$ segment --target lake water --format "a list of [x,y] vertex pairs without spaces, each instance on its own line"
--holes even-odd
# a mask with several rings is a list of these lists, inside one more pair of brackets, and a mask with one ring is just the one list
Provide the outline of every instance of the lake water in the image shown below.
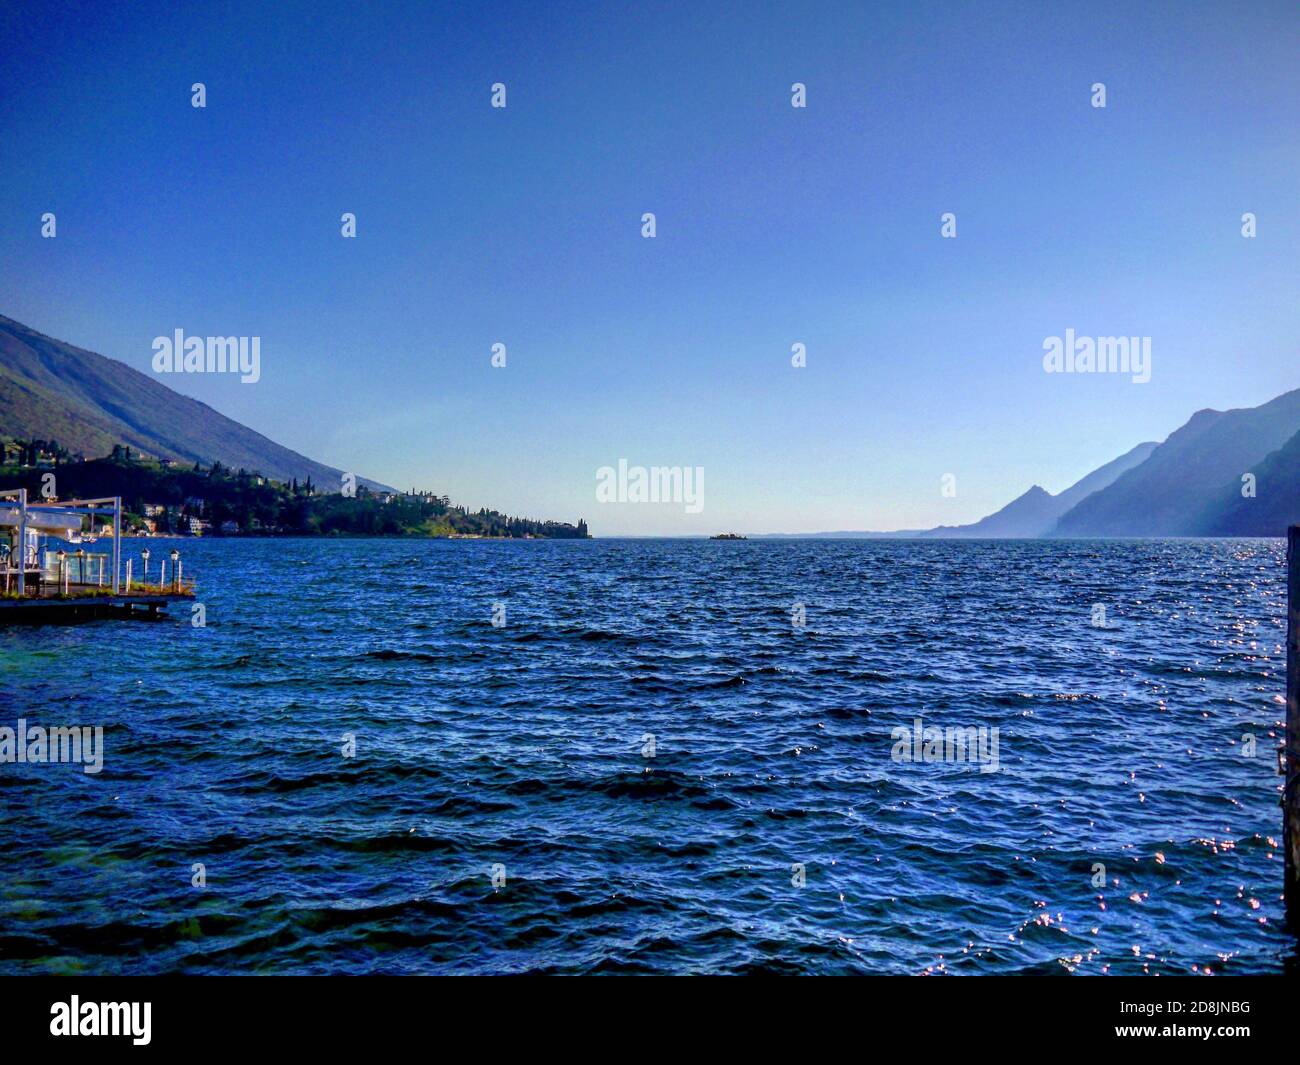
[[[75,765],[0,765],[0,972],[477,972],[1102,973],[1279,972],[1296,948],[1283,926],[1281,828],[1276,752],[1284,718],[1285,542],[592,541],[588,542],[216,540],[179,543],[206,610],[207,627],[191,626],[188,609],[169,621],[0,629],[0,725],[103,725],[104,769],[93,776]],[[900,761],[900,744],[924,726],[997,729],[996,761]],[[171,544],[129,540],[126,558],[151,545],[156,561]]]

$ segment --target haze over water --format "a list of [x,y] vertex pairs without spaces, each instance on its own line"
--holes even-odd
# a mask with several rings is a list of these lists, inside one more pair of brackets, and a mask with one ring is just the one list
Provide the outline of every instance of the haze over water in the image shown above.
[[[918,542],[896,541],[595,541],[549,542],[214,540],[179,545],[207,610],[207,628],[174,622],[0,629],[0,722],[105,726],[104,771],[86,776],[77,765],[0,765],[0,972],[478,972],[1101,973],[1280,972],[1295,943],[1282,927],[1278,745],[1284,708],[1284,542],[1267,541]],[[893,761],[893,728],[926,725],[998,728],[1000,769]],[[206,889],[191,887],[193,863],[205,864]],[[1256,757],[1243,757],[1243,734],[1257,736]],[[345,732],[356,735],[356,757],[341,754]],[[791,625],[794,604],[805,605],[806,628]],[[1100,602],[1110,628],[1090,623]]]

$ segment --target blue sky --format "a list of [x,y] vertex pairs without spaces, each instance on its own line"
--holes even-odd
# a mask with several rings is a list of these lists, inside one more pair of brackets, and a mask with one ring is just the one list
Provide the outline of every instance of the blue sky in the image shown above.
[[[313,458],[384,481],[535,517],[586,518],[597,535],[916,527],[975,520],[1036,483],[1055,492],[1142,440],[1163,438],[1199,408],[1255,405],[1300,384],[1300,17],[1294,4],[734,4],[596,5],[269,4],[33,7],[18,3],[0,13],[6,53],[0,76],[0,313],[149,372],[153,337],[173,332],[262,337],[262,380],[254,386],[197,374],[164,381]],[[1065,332],[1152,337],[1152,380],[1043,373],[1042,340]],[[705,507],[595,503],[596,469],[618,462],[705,468]],[[957,214],[958,238],[940,238],[940,215]],[[43,212],[57,213],[58,238],[40,238]],[[357,239],[340,237],[342,212],[357,214]],[[806,83],[808,107],[790,107],[790,86]],[[490,107],[492,83],[506,83],[508,107]],[[207,108],[190,106],[191,83],[207,85]],[[807,344],[808,366],[790,367],[792,343]],[[657,214],[656,239],[640,237],[644,211]],[[1245,211],[1258,216],[1257,239],[1240,236]],[[1106,84],[1107,108],[1090,106],[1092,83]],[[507,367],[489,365],[494,342],[507,344]],[[956,497],[941,495],[943,474],[956,476]]]

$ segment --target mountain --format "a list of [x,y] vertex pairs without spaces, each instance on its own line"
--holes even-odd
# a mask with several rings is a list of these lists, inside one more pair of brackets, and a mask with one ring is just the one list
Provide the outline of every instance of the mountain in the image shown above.
[[859,530],[844,530],[806,533],[752,533],[746,534],[749,539],[907,539],[919,537],[928,531],[921,530],[873,531]]
[[1032,538],[1047,535],[1062,516],[1085,498],[1107,487],[1128,471],[1144,462],[1158,446],[1154,441],[1138,445],[1119,457],[1093,471],[1076,483],[1055,496],[1036,485],[998,511],[975,523],[963,526],[941,526],[918,535],[927,538]]
[[1056,506],[1054,497],[1039,485],[1034,486],[999,510],[971,524],[960,526],[940,526],[919,534],[922,538],[1010,538],[1035,537],[1050,529],[1063,511]]
[[[215,461],[284,481],[309,479],[326,490],[339,484],[343,472],[305,457],[224,416],[203,403],[181,395],[123,363],[51,338],[0,314],[0,435],[58,441],[64,448],[93,457],[107,454],[119,443],[154,456],[208,465]],[[384,491],[388,487],[358,477],[359,482]]]
[[1125,473],[1146,461],[1160,444],[1156,442],[1144,442],[1110,462],[1100,467],[1054,497],[1060,508],[1059,514],[1063,515],[1088,496],[1111,485]]
[[[1176,536],[1203,535],[1222,525],[1224,507],[1235,508],[1224,493],[1234,484],[1239,497],[1242,475],[1255,470],[1300,432],[1300,388],[1255,408],[1199,411],[1182,427],[1174,432],[1141,463],[1101,490],[1093,492],[1064,514],[1051,532],[1056,536]],[[1270,475],[1280,487],[1286,484],[1286,471],[1270,466]],[[1283,535],[1285,524],[1268,530],[1267,535]]]
[[1247,470],[1255,476],[1255,493],[1253,497],[1243,496],[1243,485],[1240,476],[1220,488],[1213,503],[1204,516],[1198,532],[1215,536],[1282,536],[1289,525],[1300,524],[1300,432],[1296,432],[1281,449],[1273,452]]
[[[1199,411],[1162,443],[1142,443],[1054,496],[1036,485],[998,511],[972,524],[919,531],[792,534],[798,537],[847,538],[992,538],[1177,536],[1283,536],[1290,524],[1300,524],[1300,392],[1297,388],[1255,408]],[[1255,475],[1255,496],[1242,496],[1242,477],[1247,473]]]
[[867,538],[1033,538],[1047,535],[1061,516],[1086,497],[1108,486],[1125,473],[1144,462],[1159,445],[1150,442],[1137,445],[1121,456],[1098,468],[1055,496],[1036,485],[996,512],[974,523],[962,526],[942,526],[927,530],[902,530],[894,532],[852,531],[803,534],[756,534],[752,538]]

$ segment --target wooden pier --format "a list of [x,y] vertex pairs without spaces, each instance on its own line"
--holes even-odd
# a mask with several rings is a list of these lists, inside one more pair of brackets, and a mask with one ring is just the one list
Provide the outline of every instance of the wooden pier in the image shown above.
[[1283,760],[1284,783],[1282,800],[1283,812],[1283,841],[1285,864],[1284,896],[1288,922],[1293,929],[1300,930],[1300,669],[1300,525],[1290,527],[1288,535],[1288,626],[1287,641],[1286,727]]
[[[170,551],[170,580],[166,557],[157,561],[157,584],[149,584],[149,549],[140,551],[140,572],[133,575],[133,560],[123,561],[121,497],[87,500],[31,502],[25,489],[0,491],[0,609],[0,624],[20,622],[70,622],[113,617],[158,618],[170,603],[193,600],[193,581],[184,579],[179,550]],[[97,517],[112,517],[111,568],[109,555],[65,550],[41,550],[42,541],[81,543],[82,520],[88,517],[93,528]]]
[[177,602],[193,602],[193,595],[152,594],[146,595],[96,595],[61,597],[0,598],[0,625],[24,623],[66,623],[113,618],[156,620],[164,617],[167,606]]

